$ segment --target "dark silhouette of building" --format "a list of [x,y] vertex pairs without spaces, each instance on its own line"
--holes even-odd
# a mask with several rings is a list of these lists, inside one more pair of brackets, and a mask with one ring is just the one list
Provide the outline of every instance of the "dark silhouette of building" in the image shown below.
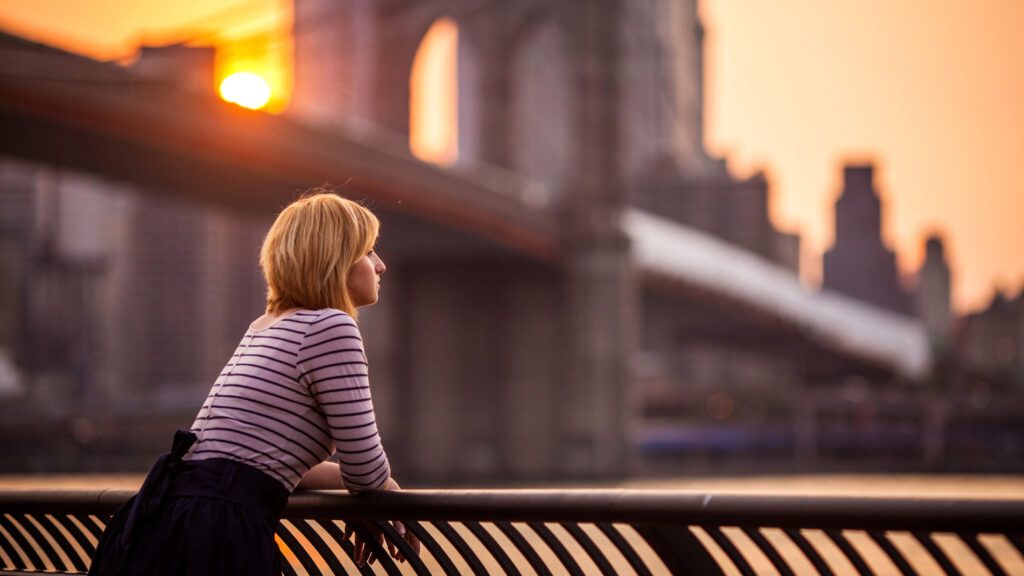
[[846,294],[857,299],[906,315],[913,315],[914,311],[910,296],[902,286],[894,252],[883,244],[881,232],[882,205],[874,183],[874,169],[872,165],[851,165],[844,168],[844,181],[841,195],[836,204],[835,217],[835,241],[824,257],[823,288]]
[[944,243],[940,235],[934,234],[927,237],[924,261],[917,275],[917,283],[915,291],[916,314],[924,323],[934,346],[939,349],[945,349],[949,346],[953,325],[953,319],[951,307],[951,271],[945,252]]
[[120,409],[139,392],[150,395],[150,409],[189,406],[202,394],[238,341],[238,330],[262,310],[263,284],[254,259],[269,220],[154,195],[89,173],[0,158],[0,195],[4,208],[0,229],[0,274],[5,284],[4,318],[9,334],[0,340],[0,348],[9,346],[20,364],[41,383],[27,391],[34,402],[57,414],[68,409]]
[[664,158],[644,170],[631,185],[632,198],[638,207],[708,233],[787,268],[795,273],[799,272],[800,250],[799,235],[780,232],[773,227],[768,217],[769,185],[762,172],[742,181],[732,177],[725,169],[724,164],[708,161],[704,171],[689,174],[669,158]]
[[1024,352],[1021,348],[1024,343],[1024,289],[1013,297],[1009,297],[1002,290],[998,290],[986,308],[967,315],[964,319],[960,337],[960,352],[966,367],[977,374],[1004,382],[1014,382],[1019,385],[1024,385]]

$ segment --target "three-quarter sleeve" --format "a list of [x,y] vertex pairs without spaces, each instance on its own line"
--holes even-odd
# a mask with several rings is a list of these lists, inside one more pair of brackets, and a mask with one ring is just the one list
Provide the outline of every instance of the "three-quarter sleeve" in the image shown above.
[[298,352],[297,364],[302,382],[307,386],[325,418],[339,456],[343,484],[352,492],[370,491],[380,488],[390,477],[390,466],[378,433],[369,385],[368,366],[358,326],[352,317],[338,310],[327,309],[309,326]]

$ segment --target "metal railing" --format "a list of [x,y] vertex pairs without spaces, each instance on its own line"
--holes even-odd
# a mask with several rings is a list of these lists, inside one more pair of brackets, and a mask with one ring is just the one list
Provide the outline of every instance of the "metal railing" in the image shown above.
[[[636,574],[642,576],[652,574],[1024,574],[1024,500],[901,499],[725,495],[670,492],[597,490],[487,491],[412,491],[356,496],[327,492],[305,492],[292,495],[276,534],[285,559],[284,574]],[[109,515],[133,493],[129,491],[2,491],[0,501],[0,573],[83,573]],[[360,568],[351,561],[351,545],[343,536],[346,522],[376,522],[387,538],[408,553],[407,545],[386,520],[401,520],[422,542],[421,554],[399,565],[381,551],[379,564]]]

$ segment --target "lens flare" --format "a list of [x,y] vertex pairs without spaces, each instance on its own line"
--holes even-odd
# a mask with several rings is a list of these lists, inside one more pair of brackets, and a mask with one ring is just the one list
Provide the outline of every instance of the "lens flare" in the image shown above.
[[248,72],[239,72],[230,75],[223,79],[219,87],[219,91],[223,100],[251,109],[261,109],[269,102],[271,93],[270,87],[266,80],[255,74]]

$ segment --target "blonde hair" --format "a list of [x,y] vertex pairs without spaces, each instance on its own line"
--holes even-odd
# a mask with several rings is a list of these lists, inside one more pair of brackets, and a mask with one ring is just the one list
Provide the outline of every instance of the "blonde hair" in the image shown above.
[[336,308],[356,317],[356,308],[348,288],[347,280],[351,267],[374,247],[379,231],[379,221],[368,209],[357,203],[322,189],[313,189],[288,206],[280,213],[267,234],[260,253],[260,264],[268,286],[266,312],[272,314],[278,314],[290,308],[304,308],[309,309]]

